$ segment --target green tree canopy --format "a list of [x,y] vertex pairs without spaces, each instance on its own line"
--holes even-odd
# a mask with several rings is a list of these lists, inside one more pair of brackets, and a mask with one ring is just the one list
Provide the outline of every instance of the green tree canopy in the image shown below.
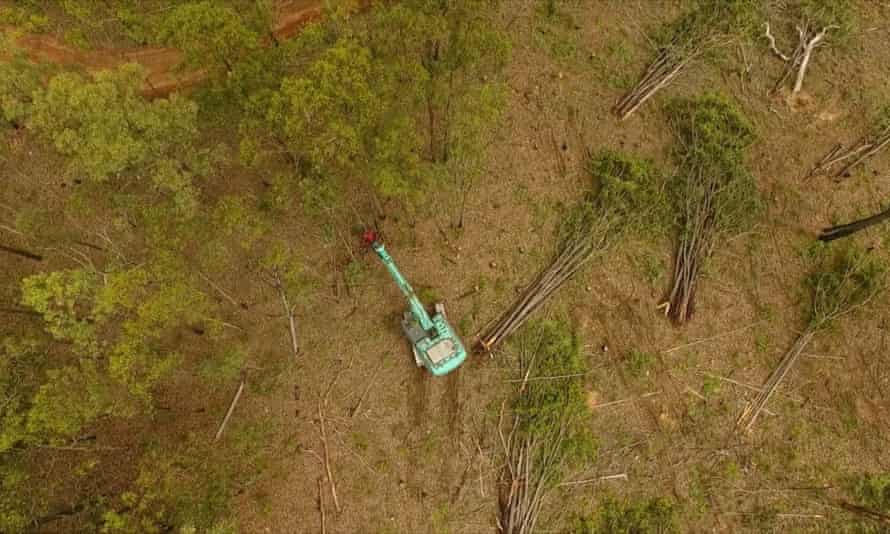
[[232,73],[238,63],[246,60],[259,46],[259,35],[247,26],[244,21],[235,10],[215,1],[205,0],[201,1],[185,3],[174,8],[162,21],[158,34],[159,40],[182,51],[185,56],[185,68],[221,68],[228,73]]
[[[176,329],[190,325],[213,325],[211,304],[184,274],[185,266],[170,256],[162,255],[150,264],[100,273],[86,268],[42,273],[25,278],[22,283],[23,303],[42,315],[47,332],[62,345],[66,354],[58,360],[61,366],[48,370],[45,378],[28,401],[25,417],[27,436],[43,439],[73,435],[85,425],[101,415],[130,416],[151,400],[152,388],[176,366],[182,356],[169,343],[170,336]],[[16,441],[4,432],[3,442]]]
[[39,66],[27,60],[22,51],[15,46],[14,41],[17,33],[11,32],[1,32],[0,37],[0,49],[6,50],[12,56],[7,60],[0,61],[0,126],[7,126],[20,127],[24,125],[24,120],[30,112],[33,92],[39,87],[41,70]]
[[277,90],[254,93],[242,131],[242,156],[253,163],[266,154],[284,153],[290,160],[299,179],[334,188],[350,180],[362,179],[386,197],[415,198],[431,183],[448,183],[458,189],[466,188],[466,181],[480,172],[485,139],[503,106],[502,84],[496,75],[508,56],[509,42],[492,24],[495,10],[489,2],[473,0],[469,2],[413,0],[377,7],[360,23],[342,15],[308,29],[291,48],[305,63],[291,62],[300,72],[284,78]]
[[124,176],[134,179],[148,177],[155,188],[169,195],[184,213],[195,210],[198,191],[193,181],[196,177],[209,175],[211,169],[209,152],[198,148],[197,104],[178,96],[148,101],[139,95],[145,75],[139,66],[126,65],[115,71],[103,71],[90,80],[76,73],[64,73],[51,78],[47,89],[39,88],[34,92],[28,126],[53,145],[58,152],[69,157],[71,171],[81,174],[94,181],[103,181]]

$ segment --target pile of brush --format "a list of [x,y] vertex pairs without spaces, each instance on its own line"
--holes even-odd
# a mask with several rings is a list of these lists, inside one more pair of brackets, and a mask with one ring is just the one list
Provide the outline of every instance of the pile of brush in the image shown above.
[[498,530],[505,534],[529,534],[534,532],[546,497],[574,467],[584,466],[595,456],[595,441],[592,434],[584,384],[587,367],[576,337],[565,322],[546,321],[527,326],[515,345],[518,355],[518,388],[510,403],[510,416],[504,417],[508,402],[503,403],[498,425],[498,431],[504,457],[504,465],[499,482],[499,505]]
[[817,334],[827,328],[840,317],[868,304],[885,286],[885,268],[877,257],[858,249],[851,247],[831,254],[824,248],[817,248],[813,256],[815,266],[806,280],[806,287],[811,297],[811,306],[807,325],[773,371],[760,390],[753,402],[749,403],[737,421],[737,426],[743,430],[750,430],[778,387],[786,377],[802,353]]
[[693,314],[698,281],[703,269],[719,243],[728,236],[745,230],[759,210],[760,201],[754,180],[744,165],[744,152],[754,141],[753,128],[728,100],[718,95],[707,95],[696,99],[681,99],[673,101],[668,107],[670,124],[678,142],[675,154],[678,161],[679,174],[673,181],[674,200],[679,217],[680,237],[673,268],[673,281],[667,302],[662,304],[666,313],[677,325],[686,322]]
[[756,10],[756,3],[751,0],[699,0],[692,8],[675,21],[667,25],[656,38],[657,54],[635,86],[622,97],[613,108],[613,113],[623,120],[628,117],[657,92],[669,84],[694,60],[718,46],[731,42],[734,35],[742,32],[750,25]]
[[596,189],[574,208],[559,227],[558,234],[560,246],[554,258],[519,295],[509,308],[480,335],[478,348],[490,352],[518,328],[592,257],[603,252],[633,229],[641,227],[662,215],[666,204],[662,181],[649,162],[614,152],[604,152],[590,158],[588,169],[594,180]]

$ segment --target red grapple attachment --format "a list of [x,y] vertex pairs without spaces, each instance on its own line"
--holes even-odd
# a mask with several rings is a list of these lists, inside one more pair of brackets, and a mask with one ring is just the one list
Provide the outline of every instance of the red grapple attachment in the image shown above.
[[374,243],[378,241],[380,237],[377,231],[372,229],[368,229],[363,232],[361,241],[364,248],[370,248]]

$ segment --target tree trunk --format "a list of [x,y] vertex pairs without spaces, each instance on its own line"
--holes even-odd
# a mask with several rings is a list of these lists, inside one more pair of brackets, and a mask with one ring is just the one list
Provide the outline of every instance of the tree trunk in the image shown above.
[[4,245],[0,245],[0,251],[2,251],[15,255],[29,259],[40,262],[44,259],[41,255],[34,253],[30,252],[26,250],[13,247],[9,247]]
[[884,211],[879,213],[853,222],[824,229],[820,234],[819,239],[826,242],[848,236],[865,229],[878,224],[890,218],[890,207]]
[[430,93],[427,97],[428,132],[429,138],[429,157],[432,162],[438,162],[438,146],[436,141],[437,133],[437,120],[435,107],[433,101],[433,97]]

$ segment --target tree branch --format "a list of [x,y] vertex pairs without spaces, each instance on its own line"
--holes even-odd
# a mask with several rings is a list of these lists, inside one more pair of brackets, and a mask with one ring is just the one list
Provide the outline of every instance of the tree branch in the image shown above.
[[243,376],[237,391],[219,428],[215,436],[214,441],[218,441],[221,437],[229,420],[231,417],[245,387],[245,380]]
[[791,60],[791,58],[780,51],[777,46],[776,41],[770,30],[770,25],[768,21],[765,25],[765,37],[769,40],[770,49],[775,55],[784,61],[787,62]]
[[803,83],[811,58],[813,50],[823,42],[829,30],[836,28],[836,26],[827,26],[806,42],[805,33],[799,29],[804,43],[802,57],[800,61],[800,65],[793,89],[791,94],[796,94],[801,91]]

